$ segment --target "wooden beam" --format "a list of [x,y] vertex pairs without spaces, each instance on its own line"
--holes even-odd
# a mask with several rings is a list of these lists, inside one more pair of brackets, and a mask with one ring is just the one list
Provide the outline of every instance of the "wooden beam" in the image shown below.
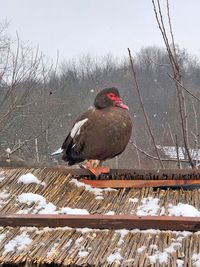
[[0,226],[8,226],[15,227],[20,226],[53,227],[64,227],[66,226],[74,228],[76,227],[81,228],[87,227],[97,229],[137,229],[149,229],[172,230],[178,230],[182,231],[186,230],[191,231],[200,231],[200,217],[187,217],[165,216],[144,216],[140,217],[131,215],[57,215],[23,214],[15,214],[13,215],[0,215]]
[[85,184],[93,186],[91,187],[102,188],[134,188],[153,187],[182,187],[187,186],[200,185],[200,180],[93,180],[81,179],[80,181],[84,183]]
[[[200,180],[200,169],[111,169],[110,173],[111,175],[116,174],[120,175],[121,174],[129,174],[135,177],[138,177],[138,179],[142,179],[146,177],[167,177],[167,179],[175,179],[184,176],[183,179],[190,179],[195,178],[193,179]],[[16,168],[20,167],[25,169],[34,168],[39,168],[44,169],[44,167],[46,171],[58,171],[67,174],[71,173],[72,175],[91,176],[91,174],[89,170],[78,168],[69,168],[62,165],[54,167],[40,166],[41,165],[25,166],[21,165],[21,166],[13,164],[14,165],[8,166],[0,163],[0,167],[4,167],[9,169]]]
[[[151,176],[160,177],[168,177],[168,179],[172,179],[172,177],[176,177],[187,176],[184,178],[191,176],[191,177],[195,176],[195,179],[199,179],[200,181],[200,170],[198,169],[111,169],[110,172],[111,175],[116,174],[120,175],[123,174],[129,174],[133,176],[137,176],[139,180],[140,179],[139,177]],[[91,172],[90,171],[86,169],[80,168],[73,169],[62,166],[57,166],[59,167],[53,167],[47,168],[47,170],[49,169],[59,171],[63,173],[68,174],[70,173],[74,175],[79,175],[92,176]]]

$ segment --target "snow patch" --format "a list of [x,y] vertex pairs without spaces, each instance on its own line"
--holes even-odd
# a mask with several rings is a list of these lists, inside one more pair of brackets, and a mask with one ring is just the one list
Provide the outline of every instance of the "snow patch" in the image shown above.
[[82,234],[93,232],[97,231],[97,229],[95,229],[84,227],[86,228],[76,228],[76,230]]
[[151,244],[150,247],[150,249],[157,250],[158,250],[158,246],[155,244]]
[[140,200],[137,198],[129,198],[129,202],[136,203]]
[[128,236],[129,230],[123,229],[120,230],[116,230],[115,233],[117,233],[121,235],[119,240],[117,244],[117,246],[119,246],[123,244],[124,243],[124,239],[127,234]]
[[75,214],[75,215],[77,214],[82,215],[86,215],[91,214],[85,209],[72,208],[68,207],[63,207],[62,209],[61,207],[60,213],[65,214]]
[[[33,204],[37,204],[33,211],[32,210],[33,215],[34,213],[45,214],[56,214],[56,206],[52,203],[51,202],[47,203],[46,199],[42,196],[38,194],[36,194],[29,192],[31,193],[22,193],[22,194],[18,196],[18,202],[29,206]],[[27,209],[18,211],[18,214],[26,214],[30,212],[31,211],[31,207],[30,209]]]
[[111,264],[116,261],[121,261],[123,258],[119,252],[116,252],[107,257],[107,261],[110,265]]
[[145,251],[146,247],[147,246],[143,246],[137,249],[138,254],[139,253],[141,253]]
[[56,248],[59,244],[59,242],[55,242],[57,243],[54,243],[53,247],[51,249],[47,254],[47,257],[53,256],[52,255],[54,252]]
[[115,211],[108,211],[108,212],[103,215],[114,215],[115,213]]
[[17,250],[18,252],[26,249],[28,245],[32,242],[32,240],[27,233],[26,234],[25,232],[21,234],[16,236],[16,237],[10,240],[4,247],[3,255],[13,251]]
[[156,252],[156,254],[149,256],[148,257],[150,261],[150,263],[154,263],[152,264],[156,263],[163,264],[163,263],[167,264],[169,257],[168,253],[166,252]]
[[88,256],[89,252],[87,251],[79,251],[78,253],[78,257],[80,257],[80,258]]
[[157,215],[158,212],[160,207],[159,205],[159,201],[161,201],[157,198],[149,197],[141,199],[142,205],[138,207],[136,212],[137,216],[156,215]]
[[7,234],[3,233],[1,234],[0,235],[0,243],[4,238],[5,240],[6,235]]
[[184,265],[184,261],[179,259],[177,259],[176,263],[177,267],[183,267]]
[[81,237],[77,239],[76,238],[75,245],[78,247],[80,244],[84,239],[83,237]]
[[69,239],[67,243],[62,247],[62,251],[63,250],[69,247],[72,243],[72,239]]
[[0,182],[1,182],[6,178],[5,173],[4,171],[0,171]]
[[174,216],[185,216],[194,217],[198,217],[200,216],[200,212],[193,206],[188,204],[178,203],[178,205],[175,205],[169,208],[169,215]]
[[169,247],[165,248],[163,252],[157,251],[156,251],[154,255],[148,256],[149,259],[151,263],[156,263],[163,264],[163,263],[167,264],[171,254],[175,252],[176,252],[176,251],[180,246],[181,248],[181,243],[177,242],[173,242]]
[[173,252],[177,252],[176,251],[180,246],[181,248],[181,243],[177,242],[173,242],[170,246],[163,250],[166,252],[170,254],[175,253]]
[[49,203],[44,205],[40,211],[37,213],[42,214],[57,214],[56,210],[57,208],[53,203],[49,202]]
[[96,194],[96,199],[98,200],[102,200],[103,198],[103,193],[105,192],[109,192],[113,191],[115,192],[118,190],[109,188],[102,189],[98,188],[93,188],[92,186],[85,184],[81,182],[76,179],[71,179],[70,183],[74,183],[77,187],[85,187],[85,190],[94,194],[95,196]]
[[42,206],[44,206],[46,203],[46,199],[42,196],[38,194],[36,194],[29,192],[31,193],[22,193],[22,194],[18,196],[18,201],[23,204],[27,204],[29,206],[32,204],[37,203]]
[[2,190],[4,191],[0,192],[0,202],[6,199],[10,196],[10,192],[9,194],[6,190]]
[[43,186],[47,185],[43,182],[42,182],[35,176],[31,173],[26,173],[28,174],[25,174],[20,177],[19,178],[17,182],[17,183],[30,184],[35,184],[33,183],[38,184]]
[[194,266],[196,267],[200,267],[200,254],[198,254],[194,253],[191,259]]
[[1,208],[5,205],[6,205],[9,200],[10,199],[8,199],[10,195],[6,190],[2,190],[4,191],[0,192],[0,208]]
[[105,198],[102,196],[96,196],[95,199],[98,200],[103,200]]
[[18,196],[18,202],[30,206],[34,204],[36,204],[32,212],[32,207],[26,209],[20,210],[16,213],[21,214],[26,214],[31,213],[36,214],[34,213],[43,214],[60,214],[58,213],[65,214],[75,214],[86,215],[91,214],[85,209],[80,209],[76,208],[64,207],[59,210],[57,210],[57,206],[55,205],[51,202],[47,202],[47,201],[42,195],[36,194],[29,192],[31,193],[22,193],[22,194]]

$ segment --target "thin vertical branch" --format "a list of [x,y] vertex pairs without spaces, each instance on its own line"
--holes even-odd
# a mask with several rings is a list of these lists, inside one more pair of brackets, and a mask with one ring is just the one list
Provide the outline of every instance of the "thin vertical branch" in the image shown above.
[[198,138],[199,139],[198,124],[198,118],[196,110],[194,103],[194,101],[192,101],[192,105],[194,114],[195,122],[195,138],[194,136],[195,143],[196,157],[196,161],[195,165],[197,169],[198,167],[196,166],[198,166],[199,150],[199,142]]
[[164,41],[168,54],[169,58],[172,68],[175,82],[176,86],[178,102],[179,106],[179,110],[181,121],[182,134],[185,150],[187,154],[191,167],[194,168],[194,164],[190,153],[189,144],[188,132],[187,117],[187,112],[185,98],[184,93],[182,89],[179,85],[179,83],[182,84],[182,78],[177,58],[175,46],[174,39],[171,22],[169,9],[169,5],[168,0],[167,1],[167,5],[168,23],[170,28],[170,32],[172,41],[172,49],[170,46],[167,34],[166,35],[165,25],[163,19],[162,12],[160,4],[160,1],[158,0],[157,1],[158,8],[157,8],[154,0],[152,0],[152,2],[156,19],[158,25]]
[[169,123],[167,123],[169,130],[170,136],[172,140],[173,144],[175,144],[175,142],[172,132],[171,127]]
[[156,144],[154,136],[150,125],[149,120],[147,115],[146,110],[144,106],[143,100],[141,95],[140,92],[137,80],[136,72],[134,66],[132,57],[130,49],[128,48],[129,57],[131,66],[132,73],[133,73],[134,80],[136,87],[137,92],[139,97],[140,102],[143,112],[148,129],[153,142],[154,147],[156,154],[159,159],[160,165],[161,163],[162,168],[164,168],[164,165],[162,161],[158,150]]
[[38,144],[38,140],[39,139],[35,138],[35,145],[36,159],[37,163],[39,163],[39,157]]
[[176,146],[177,160],[177,164],[179,169],[181,169],[181,165],[180,161],[179,152],[178,139],[176,134],[175,136],[176,144],[175,142]]
[[[170,13],[169,0],[166,0],[167,4],[167,12],[168,22],[170,30],[170,32],[172,43],[173,55],[175,60],[176,66],[175,64],[178,74],[178,82],[179,80],[181,85],[182,83],[182,75],[180,74],[180,70],[179,66],[178,61],[176,50],[174,37],[171,20]],[[187,142],[188,148],[189,146],[188,127],[187,112],[186,103],[184,90],[183,92],[182,87],[182,85],[180,89],[180,90],[182,102],[183,109],[183,113],[185,126],[185,134]]]
[[[138,167],[141,168],[141,161],[139,153],[139,152],[136,148],[136,152],[138,163]],[[133,133],[133,138],[132,139],[133,143],[137,146],[136,137],[135,133],[134,135]]]

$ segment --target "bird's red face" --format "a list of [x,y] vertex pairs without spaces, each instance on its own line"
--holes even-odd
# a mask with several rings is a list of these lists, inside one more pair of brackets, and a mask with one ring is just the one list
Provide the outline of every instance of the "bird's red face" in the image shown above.
[[107,97],[114,102],[115,106],[121,107],[121,108],[129,110],[128,106],[123,103],[121,98],[114,93],[109,93],[108,92]]

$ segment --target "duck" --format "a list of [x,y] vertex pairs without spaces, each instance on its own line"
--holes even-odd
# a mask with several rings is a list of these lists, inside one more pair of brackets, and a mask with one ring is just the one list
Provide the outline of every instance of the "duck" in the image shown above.
[[124,104],[120,96],[119,91],[115,86],[111,88],[105,88],[97,94],[94,100],[94,107],[87,110],[78,117],[62,145],[62,159],[70,166],[87,160],[87,164],[81,166],[90,170],[90,172],[97,176],[98,176],[102,173],[109,173],[111,169],[102,166],[102,162],[106,161],[107,159],[111,159],[121,154],[125,149],[130,139],[132,131],[132,120],[130,115],[128,106]]

